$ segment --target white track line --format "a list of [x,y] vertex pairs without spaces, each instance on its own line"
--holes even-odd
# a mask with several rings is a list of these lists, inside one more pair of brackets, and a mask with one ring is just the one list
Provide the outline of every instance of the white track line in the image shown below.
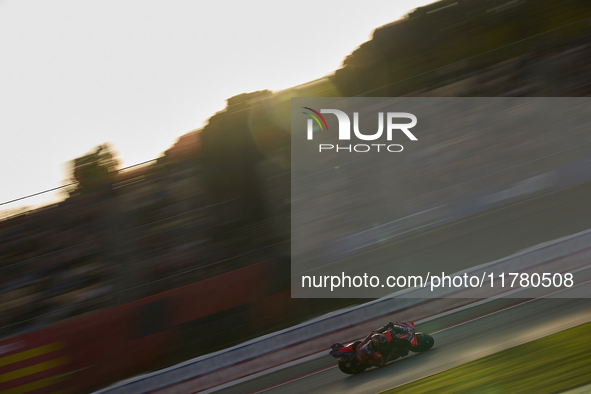
[[590,280],[576,284],[571,287],[563,289],[558,290],[526,301],[521,302],[517,304],[508,306],[485,314],[453,325],[433,332],[430,334],[436,334],[462,325],[468,323],[478,320],[482,318],[490,316],[495,314],[501,312],[517,307],[524,305],[529,303],[543,298],[547,298],[551,295],[575,288],[581,285],[591,283],[591,278]]

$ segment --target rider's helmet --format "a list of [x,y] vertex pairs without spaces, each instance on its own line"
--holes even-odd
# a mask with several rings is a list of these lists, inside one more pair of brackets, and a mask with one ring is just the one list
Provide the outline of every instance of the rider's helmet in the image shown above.
[[372,346],[374,351],[378,351],[381,352],[387,347],[388,343],[388,341],[386,337],[382,334],[374,334],[371,338]]

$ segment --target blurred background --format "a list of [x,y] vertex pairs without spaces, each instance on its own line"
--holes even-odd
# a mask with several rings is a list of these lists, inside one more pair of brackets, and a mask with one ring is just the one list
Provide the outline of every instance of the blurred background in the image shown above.
[[[291,231],[292,297],[385,297],[395,289],[379,286],[334,288],[322,286],[302,286],[302,276],[364,275],[381,277],[382,285],[388,275],[420,275],[424,278],[436,272],[454,273],[510,255],[532,246],[588,229],[589,209],[573,189],[591,179],[590,100],[579,97],[407,97],[385,98],[356,97],[352,98],[297,98],[292,100],[292,206]],[[297,116],[305,105],[315,108],[338,108],[348,114],[359,111],[359,130],[376,130],[376,113],[402,109],[422,120],[411,130],[419,141],[408,141],[403,134],[391,142],[403,143],[404,151],[397,155],[375,151],[364,154],[333,149],[318,152],[318,145],[348,147],[335,133],[318,131],[312,143],[304,135],[306,116]],[[327,118],[329,128],[337,127],[331,118]],[[461,297],[466,295],[462,292],[448,296]]]
[[[291,97],[590,97],[591,91],[591,6],[587,0],[539,1],[443,0],[411,10],[401,18],[374,29],[369,39],[344,58],[338,69],[321,78],[289,88],[253,91],[227,98],[225,107],[200,126],[181,136],[156,159],[125,167],[113,143],[92,144],[65,165],[66,179],[50,203],[29,210],[27,196],[43,190],[13,194],[3,202],[0,225],[0,349],[5,353],[41,348],[64,355],[46,369],[0,382],[8,391],[51,376],[67,376],[36,390],[89,392],[125,378],[164,367],[285,328],[335,310],[368,301],[357,299],[292,299],[290,293],[290,122]],[[463,127],[437,137],[440,149],[414,150],[408,159],[419,180],[404,187],[423,207],[434,203],[433,192],[444,192],[447,199],[459,199],[489,187],[505,185],[507,190],[532,177],[555,170],[578,175],[573,182],[552,184],[551,190],[541,181],[523,192],[495,196],[494,206],[512,205],[494,216],[468,223],[458,220],[453,229],[428,234],[416,245],[440,255],[450,246],[479,229],[483,241],[514,227],[515,217],[529,211],[519,230],[523,236],[515,246],[497,249],[500,257],[514,250],[589,228],[589,148],[591,137],[586,124],[576,131],[577,147],[551,160],[543,160],[517,175],[509,170],[500,175],[486,176],[517,161],[526,163],[543,157],[549,144],[560,150],[558,136],[537,136],[534,129],[515,136],[494,129],[483,138],[473,138]],[[29,148],[11,143],[12,133],[27,133],[8,123],[2,127],[4,151]],[[493,149],[497,141],[511,142],[515,148],[508,157],[496,156]],[[552,197],[516,208],[514,203],[552,190]],[[13,157],[12,166],[4,165],[3,175],[15,172],[20,163]],[[7,175],[3,187],[16,192],[16,183]],[[195,74],[203,73],[198,62],[192,65]],[[410,242],[408,254],[419,249]],[[1,2],[0,13],[11,4]],[[323,43],[329,37],[314,37]]]

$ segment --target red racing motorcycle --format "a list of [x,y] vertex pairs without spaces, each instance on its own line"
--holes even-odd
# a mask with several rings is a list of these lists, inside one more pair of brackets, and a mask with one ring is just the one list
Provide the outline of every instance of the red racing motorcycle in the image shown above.
[[[427,351],[433,347],[434,343],[434,338],[427,334],[420,332],[415,332],[414,322],[408,321],[407,322],[391,323],[378,330],[373,332],[363,341],[357,341],[345,345],[338,343],[333,344],[331,347],[330,355],[338,359],[338,366],[341,371],[347,374],[358,374],[373,366],[382,366],[386,363],[407,355],[409,351],[418,353]],[[364,355],[367,351],[372,352],[386,353],[381,355],[381,365],[373,365],[364,360]],[[385,346],[379,346],[372,343],[372,338],[376,333],[381,334],[385,334],[388,342]]]

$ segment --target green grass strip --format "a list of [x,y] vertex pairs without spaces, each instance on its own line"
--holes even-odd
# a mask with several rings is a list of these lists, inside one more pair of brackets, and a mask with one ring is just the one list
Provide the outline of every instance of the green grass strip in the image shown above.
[[411,394],[435,393],[439,394],[476,393],[480,394],[529,393],[543,394],[558,393],[591,383],[591,322],[495,354],[484,358],[402,386],[384,391],[382,394]]

